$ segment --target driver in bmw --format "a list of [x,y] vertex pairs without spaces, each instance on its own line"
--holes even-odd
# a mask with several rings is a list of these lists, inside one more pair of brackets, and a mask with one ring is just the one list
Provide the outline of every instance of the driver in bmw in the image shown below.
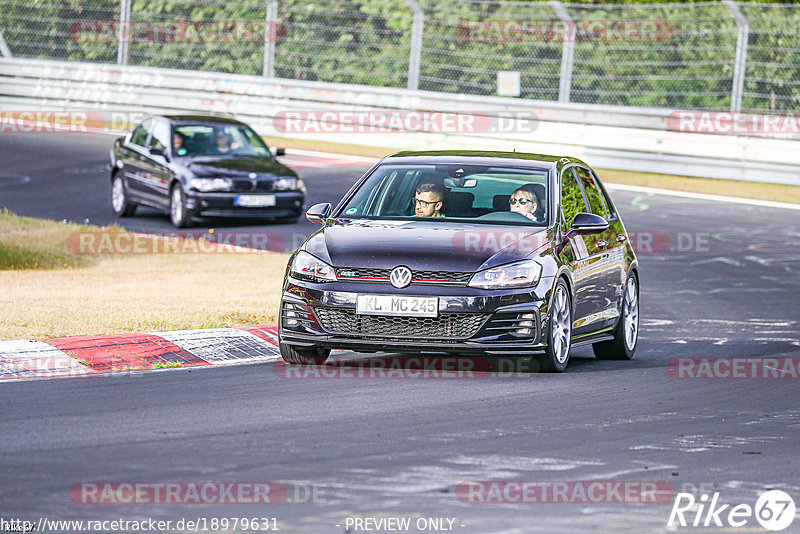
[[443,205],[444,189],[440,186],[430,183],[424,183],[419,185],[416,189],[414,201],[415,205],[415,216],[420,217],[443,217],[441,210]]

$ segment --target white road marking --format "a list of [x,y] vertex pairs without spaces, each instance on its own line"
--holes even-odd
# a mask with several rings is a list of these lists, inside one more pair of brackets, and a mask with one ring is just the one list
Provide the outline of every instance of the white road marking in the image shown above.
[[664,195],[703,200],[741,204],[772,208],[780,208],[785,209],[800,210],[800,204],[785,203],[779,202],[716,195],[678,191],[640,186],[609,183],[605,183],[608,189],[636,192],[658,195]]

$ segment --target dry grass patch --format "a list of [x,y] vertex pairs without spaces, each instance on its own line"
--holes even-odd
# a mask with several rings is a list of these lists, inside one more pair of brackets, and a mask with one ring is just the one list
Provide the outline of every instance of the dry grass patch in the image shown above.
[[[102,229],[96,226],[68,224],[16,216],[5,211],[0,216],[0,339],[51,337],[84,334],[104,334],[267,324],[276,322],[282,282],[288,254],[232,252],[230,248],[217,249],[206,246],[188,246],[172,248],[185,253],[98,255],[78,253],[81,249],[66,246],[69,239],[75,245],[77,235],[96,234],[122,236],[119,228]],[[165,247],[151,247],[152,237],[139,238],[145,250],[163,250]]]
[[27,271],[0,271],[0,287],[5,288],[0,295],[0,339],[47,337],[86,334],[104,334],[237,326],[257,324],[272,324],[276,322],[284,270],[288,260],[288,254],[232,254],[149,255],[102,259],[95,264],[80,269]]
[[602,169],[597,169],[599,175],[606,183],[612,183],[650,187],[673,190],[708,194],[792,203],[800,203],[800,187],[787,185],[704,178],[693,178],[669,175]]

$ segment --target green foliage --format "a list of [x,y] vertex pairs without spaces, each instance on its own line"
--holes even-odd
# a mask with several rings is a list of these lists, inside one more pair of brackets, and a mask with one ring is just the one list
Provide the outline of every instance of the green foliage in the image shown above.
[[[657,21],[659,38],[652,40],[579,37],[575,42],[570,101],[612,105],[726,110],[730,103],[738,27],[721,2],[687,2],[666,4],[659,0],[617,1],[573,0],[565,6],[578,25],[614,21]],[[563,43],[557,35],[516,37],[489,32],[481,39],[470,33],[471,24],[503,24],[508,21],[531,21],[543,27],[555,23],[556,15],[547,2],[523,0],[496,2],[419,0],[425,14],[419,88],[425,90],[495,96],[498,69],[521,72],[521,97],[548,100],[558,99]],[[407,86],[413,17],[404,0],[277,0],[279,21],[273,71],[277,77],[395,87]],[[196,0],[132,0],[131,20],[135,28],[147,30],[129,41],[128,64],[255,75],[263,75],[265,0],[204,1]],[[0,14],[0,29],[15,56],[116,63],[118,47],[112,24],[119,19],[119,0],[31,0],[6,0]],[[800,47],[800,5],[753,2],[738,4],[751,25],[743,107],[752,110],[795,110],[800,100],[800,65],[794,59]],[[179,29],[167,37],[167,26]]]

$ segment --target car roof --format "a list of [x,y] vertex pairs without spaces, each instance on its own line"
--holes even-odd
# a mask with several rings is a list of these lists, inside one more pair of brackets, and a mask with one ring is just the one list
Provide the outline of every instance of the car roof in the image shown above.
[[197,123],[206,124],[210,123],[223,124],[231,124],[240,125],[244,123],[231,117],[213,115],[191,114],[176,114],[174,115],[154,115],[153,118],[162,118],[173,123]]
[[577,158],[564,156],[538,154],[521,152],[455,150],[441,150],[437,151],[405,151],[392,154],[383,159],[382,162],[403,163],[432,164],[450,163],[455,164],[499,165],[516,163],[525,166],[532,166],[550,169],[559,169],[570,164],[587,165]]

